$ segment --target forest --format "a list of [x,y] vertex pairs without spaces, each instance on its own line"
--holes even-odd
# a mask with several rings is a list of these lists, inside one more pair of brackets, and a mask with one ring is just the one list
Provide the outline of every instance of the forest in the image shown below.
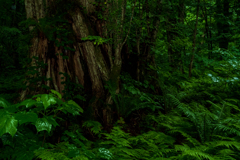
[[240,160],[240,90],[240,79],[240,59],[240,0],[0,0],[0,160],[7,160],[168,160]]

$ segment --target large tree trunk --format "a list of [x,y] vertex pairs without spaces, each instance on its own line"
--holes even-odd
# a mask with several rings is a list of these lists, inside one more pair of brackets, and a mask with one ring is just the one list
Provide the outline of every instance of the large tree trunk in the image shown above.
[[[62,5],[72,3],[70,4],[77,3],[69,10],[67,10],[67,14],[65,17],[69,23],[69,27],[71,28],[75,35],[73,39],[74,43],[66,45],[67,46],[75,49],[75,51],[71,51],[67,50],[48,39],[46,34],[40,30],[39,30],[37,35],[31,40],[32,45],[30,49],[30,59],[34,56],[38,57],[40,62],[41,60],[48,65],[46,69],[37,68],[38,75],[48,78],[52,78],[52,81],[39,81],[37,85],[31,87],[35,87],[34,92],[27,89],[21,91],[19,101],[25,100],[29,94],[33,95],[41,93],[45,93],[48,91],[41,89],[41,85],[45,85],[59,92],[63,95],[64,86],[66,85],[60,83],[65,81],[66,77],[59,74],[60,72],[69,74],[72,81],[80,84],[85,87],[85,92],[89,91],[90,94],[96,97],[96,98],[91,105],[93,111],[93,117],[96,119],[100,113],[99,105],[98,101],[100,98],[105,100],[108,105],[113,103],[110,93],[104,89],[104,82],[111,80],[117,85],[115,89],[117,95],[119,92],[119,79],[122,66],[121,51],[123,46],[126,41],[128,35],[123,38],[123,26],[126,4],[126,0],[115,1],[106,4],[108,9],[112,9],[114,6],[120,8],[121,14],[120,18],[114,17],[113,19],[116,26],[121,22],[118,32],[112,36],[114,40],[113,46],[109,44],[104,44],[99,46],[95,46],[92,41],[83,41],[80,39],[89,36],[100,36],[104,38],[112,38],[111,35],[105,27],[105,31],[102,27],[107,25],[106,21],[97,20],[96,11],[99,9],[91,4],[94,0],[75,1],[71,0],[62,0]],[[25,7],[27,15],[27,18],[31,18],[38,22],[42,18],[47,17],[46,7],[50,8],[48,16],[51,16],[57,14],[56,10],[60,7],[62,7],[55,3],[55,0],[48,1],[44,0],[25,0]],[[104,125],[109,126],[112,120],[110,107],[105,107],[101,113],[104,118]],[[26,77],[27,86],[31,86],[30,82],[27,81],[30,77],[36,77],[37,73],[33,76],[28,76]],[[31,66],[36,66],[36,60],[32,60]],[[61,43],[64,40],[56,37],[56,40]],[[30,26],[29,28],[30,32],[36,26]],[[80,6],[87,8],[85,13]],[[69,59],[63,59],[63,56],[69,56]],[[107,16],[109,11],[107,9],[104,16]]]
[[[110,128],[113,120],[112,113],[110,106],[113,102],[110,92],[104,88],[105,82],[111,81],[113,85],[115,94],[119,94],[120,90],[120,74],[122,70],[123,62],[122,57],[130,54],[127,52],[121,52],[129,34],[136,1],[132,4],[130,21],[126,22],[128,27],[124,27],[124,20],[126,12],[126,0],[120,0],[108,2],[98,2],[96,6],[92,6],[93,0],[84,1],[68,0],[60,0],[57,4],[55,0],[48,1],[44,0],[25,0],[27,18],[31,18],[37,22],[36,26],[30,26],[28,30],[33,31],[34,27],[39,29],[31,41],[32,45],[29,51],[29,58],[38,57],[38,61],[42,61],[48,66],[44,69],[40,67],[34,58],[29,67],[36,67],[36,75],[26,75],[27,89],[21,91],[18,103],[26,99],[28,95],[34,95],[44,93],[49,93],[49,89],[54,89],[64,95],[65,84],[61,83],[67,80],[63,73],[67,73],[70,77],[70,81],[80,84],[84,87],[84,91],[89,95],[87,101],[82,108],[92,111],[92,119],[97,120],[101,118],[106,130]],[[143,52],[140,56],[140,51],[141,41],[137,40],[138,56],[136,66],[136,79],[143,81],[146,76],[153,73],[145,72],[147,62],[155,67],[155,62],[154,55],[150,55],[150,48],[155,45],[156,37],[159,24],[159,19],[150,20],[149,17],[151,10],[147,1],[142,9],[147,11],[147,21],[149,21],[147,28],[148,42],[144,43]],[[99,45],[94,45],[94,42],[89,40],[85,41],[81,39],[89,36],[99,36],[106,39],[111,38],[113,43],[106,43]],[[69,22],[64,26],[60,22],[55,25],[48,23],[42,23],[41,19],[51,18],[55,20],[61,13],[65,13],[64,18]],[[47,81],[39,79],[37,84],[33,85],[29,80],[38,77],[46,77]],[[61,35],[70,30],[72,33],[67,37],[62,38]],[[99,9],[106,20],[102,20],[98,18]],[[151,21],[157,28],[151,29],[150,25]],[[73,40],[73,43],[64,44],[66,40]],[[116,10],[121,11],[116,15],[111,16]],[[101,98],[105,103],[104,105],[99,102]],[[67,50],[66,47],[74,48],[74,50]],[[49,36],[52,30],[55,31],[53,35]],[[103,13],[102,6],[107,8]],[[48,90],[43,89],[42,85],[48,88]],[[155,79],[157,76],[153,72]],[[66,55],[70,58],[65,59]],[[32,86],[33,90],[28,89]],[[161,4],[159,0],[156,3]],[[138,26],[137,30],[142,27]],[[160,10],[156,11],[160,14]],[[124,61],[128,61],[127,57]],[[89,101],[92,97],[93,101]],[[70,5],[70,8],[65,7]],[[61,30],[65,31],[62,34]],[[63,101],[68,100],[63,98]]]

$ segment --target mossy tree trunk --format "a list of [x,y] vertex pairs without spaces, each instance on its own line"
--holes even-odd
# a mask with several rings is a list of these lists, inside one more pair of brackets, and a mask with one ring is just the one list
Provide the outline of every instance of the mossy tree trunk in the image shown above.
[[[29,52],[29,58],[38,57],[38,61],[42,61],[48,66],[44,69],[38,67],[35,59],[34,58],[30,65],[32,67],[36,67],[36,74],[32,76],[26,76],[27,87],[32,85],[27,79],[38,76],[47,78],[47,80],[39,80],[34,91],[29,90],[28,88],[21,91],[19,101],[25,100],[27,95],[35,95],[41,93],[48,93],[49,90],[42,89],[42,86],[58,91],[63,95],[65,84],[60,83],[65,81],[66,77],[58,73],[67,73],[70,77],[71,81],[81,84],[86,89],[84,90],[97,98],[88,107],[92,107],[93,112],[93,116],[96,120],[100,114],[102,115],[105,126],[110,126],[112,122],[112,113],[110,107],[105,107],[99,114],[99,99],[104,99],[107,104],[112,104],[113,102],[108,90],[104,88],[105,82],[110,80],[116,85],[115,92],[117,95],[120,91],[120,75],[122,68],[122,49],[127,39],[131,27],[126,31],[124,31],[124,22],[126,11],[126,0],[108,1],[99,2],[92,0],[25,0],[26,17],[35,20],[38,24],[35,26],[30,26],[28,30],[32,31],[37,28],[37,32],[31,40],[32,47],[31,45]],[[39,25],[41,20],[47,18],[52,18],[53,21],[62,13],[67,13],[63,16],[68,22],[66,26]],[[82,38],[89,36],[99,36],[107,39],[111,38],[113,43],[104,43],[100,45],[95,45],[93,40],[83,41]],[[74,42],[63,45],[58,45],[66,41],[60,35],[60,31],[66,29],[71,32],[67,38]],[[131,16],[130,20],[126,25],[131,26],[136,0],[132,4]],[[48,33],[52,31],[53,40],[50,41]],[[99,19],[98,13],[101,13],[102,17],[107,19]],[[74,50],[68,50],[66,47],[74,48]],[[113,15],[113,14],[115,10],[119,14]],[[156,31],[153,31],[156,40]],[[67,59],[63,58],[66,56],[70,57]],[[154,61],[154,58],[148,58],[153,61]],[[104,11],[101,9],[105,7]]]

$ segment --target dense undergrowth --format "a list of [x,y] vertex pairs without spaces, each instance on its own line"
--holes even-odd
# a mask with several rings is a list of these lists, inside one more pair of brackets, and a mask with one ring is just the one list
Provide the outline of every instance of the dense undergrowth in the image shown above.
[[[49,94],[45,94],[37,95],[20,103],[15,104],[11,103],[17,95],[13,94],[9,96],[13,89],[17,89],[18,84],[17,81],[22,77],[17,77],[6,80],[7,75],[2,74],[1,81],[1,94],[0,104],[1,108],[0,113],[0,124],[1,146],[0,155],[1,159],[11,159],[22,160],[43,159],[47,160],[56,159],[62,160],[67,159],[85,160],[90,159],[98,160],[102,159],[113,160],[118,159],[131,160],[136,159],[147,160],[180,159],[193,160],[200,159],[204,160],[231,159],[240,159],[239,151],[240,147],[239,138],[240,134],[239,115],[239,84],[237,79],[235,82],[229,81],[229,77],[220,79],[216,84],[208,74],[208,72],[217,76],[224,77],[223,74],[231,75],[220,65],[215,66],[213,70],[193,70],[194,77],[190,79],[183,75],[177,72],[171,74],[164,69],[159,68],[155,69],[161,78],[157,79],[158,83],[162,90],[161,95],[153,95],[144,91],[144,88],[150,88],[155,89],[146,80],[144,84],[134,81],[125,75],[122,79],[125,82],[123,88],[129,96],[121,94],[115,96],[112,92],[116,108],[120,116],[110,133],[103,130],[100,122],[88,120],[84,122],[81,127],[77,122],[72,122],[68,130],[59,130],[59,123],[74,116],[84,114],[83,109],[71,100],[62,103],[60,94],[54,90]],[[135,124],[129,128],[141,131],[134,135],[130,133],[128,124],[130,118],[137,114],[141,116],[135,116]],[[61,133],[61,139],[55,144],[52,136],[55,130]],[[97,139],[92,141],[83,136],[84,129],[88,130],[90,134]],[[66,114],[57,114],[60,111]],[[15,84],[10,82],[15,80]],[[111,84],[109,88],[111,91]]]
[[[127,23],[122,24],[127,41],[128,49],[122,50],[135,58],[123,59],[124,63],[138,62],[145,64],[148,57],[153,51],[156,58],[157,68],[150,66],[159,76],[155,79],[149,75],[143,74],[145,79],[144,83],[133,80],[129,75],[122,73],[121,94],[115,95],[110,84],[106,86],[112,95],[114,103],[112,107],[114,112],[117,112],[112,130],[105,131],[100,121],[93,121],[89,119],[90,111],[81,107],[81,103],[75,103],[78,99],[73,97],[83,98],[78,91],[79,85],[68,82],[65,94],[66,102],[61,101],[61,95],[53,90],[48,94],[35,95],[22,102],[16,102],[20,90],[25,87],[22,82],[27,79],[33,83],[33,89],[35,84],[46,77],[37,77],[31,80],[26,74],[26,70],[31,64],[28,58],[29,49],[32,38],[25,18],[30,16],[26,12],[24,1],[17,0],[13,1],[0,0],[1,7],[0,34],[0,160],[63,160],[67,159],[84,160],[162,160],[166,159],[185,160],[240,160],[240,148],[239,99],[240,95],[239,72],[239,16],[239,1],[199,1],[170,1],[161,1],[157,6],[155,1],[139,1],[134,16],[131,8],[132,2],[127,2],[124,16]],[[61,14],[55,14],[50,12],[52,16],[50,21],[44,17],[32,26],[37,26],[41,34],[47,36],[49,40],[61,39],[62,45],[65,49],[72,40],[66,37],[70,32],[66,28],[73,26],[71,20],[65,23],[61,17],[65,12],[63,8],[71,8],[71,3],[59,3],[56,8]],[[90,25],[97,26],[96,33],[99,28],[99,20],[95,18],[93,13],[90,21],[95,22]],[[192,77],[188,78],[189,65],[193,61]],[[119,27],[115,26],[109,30],[115,34]],[[126,67],[128,72],[129,67],[136,68],[135,63]],[[185,73],[178,72],[182,66]],[[156,96],[156,88],[161,88]],[[39,7],[33,7],[35,13]],[[95,35],[89,37],[97,40]],[[113,18],[122,17],[116,14]],[[23,70],[18,70],[17,67],[23,67]],[[128,23],[132,18],[134,23]],[[96,13],[98,18],[103,17]],[[36,66],[45,66],[40,63]],[[111,24],[111,18],[107,18]],[[152,35],[158,37],[152,39]],[[51,52],[50,46],[47,52]],[[170,69],[170,65],[176,70]],[[146,70],[142,67],[141,72]]]

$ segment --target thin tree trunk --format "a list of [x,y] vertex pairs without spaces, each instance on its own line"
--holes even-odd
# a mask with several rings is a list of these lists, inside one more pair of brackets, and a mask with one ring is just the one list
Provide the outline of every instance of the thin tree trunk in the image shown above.
[[189,68],[189,79],[191,77],[192,71],[193,62],[195,53],[196,41],[197,28],[198,22],[199,10],[200,0],[198,0],[197,11],[196,16],[196,20],[195,27],[193,35],[193,44],[192,55]]
[[178,22],[176,16],[172,14],[176,13],[175,12],[175,8],[178,9],[178,15],[176,15],[180,18],[180,23],[183,23],[181,22],[183,19],[184,7],[183,1],[181,1],[180,0],[179,5],[174,5],[174,3],[171,4],[171,10],[168,10],[166,11],[168,16],[165,18],[167,19],[166,24],[167,39],[168,49],[168,60],[171,68],[175,70],[175,71],[178,70],[178,66],[180,71],[181,69],[181,52],[182,48],[179,48],[179,46],[175,44],[175,40],[179,37],[179,34],[176,28]]
[[[205,22],[205,27],[206,33],[207,37],[206,35],[207,40],[205,41],[207,41],[208,49],[209,53],[207,54],[209,55],[208,58],[209,59],[210,59],[210,55],[212,54],[211,48],[211,44],[212,40],[210,41],[211,36],[210,38],[211,32],[208,22],[208,15],[206,6],[204,6],[203,5],[202,10],[204,16]],[[205,0],[204,3],[205,4],[206,4]]]

